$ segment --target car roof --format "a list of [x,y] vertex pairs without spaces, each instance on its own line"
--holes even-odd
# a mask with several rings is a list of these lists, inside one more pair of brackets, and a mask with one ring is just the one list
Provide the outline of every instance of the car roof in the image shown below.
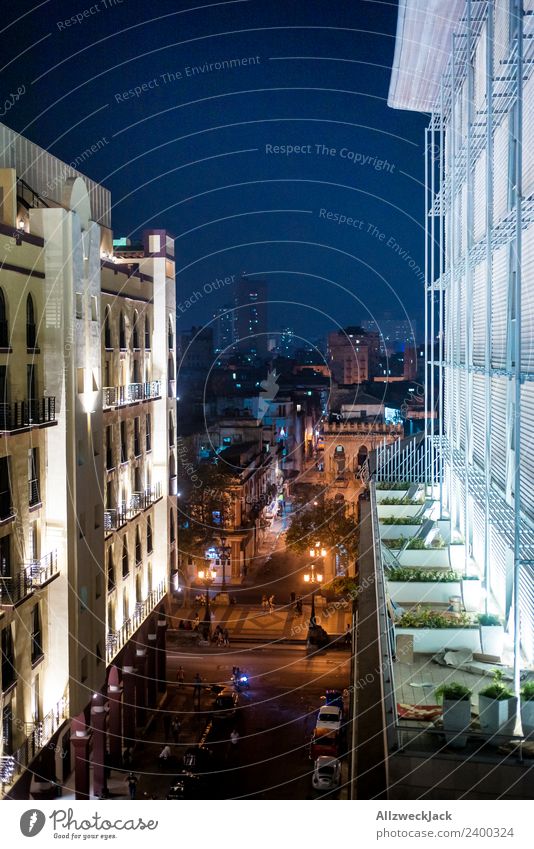
[[335,705],[325,705],[320,708],[320,714],[330,714],[338,716],[341,712],[340,707]]
[[322,767],[335,765],[339,763],[339,759],[334,757],[325,755],[322,755],[317,758],[315,762],[315,766],[319,768]]

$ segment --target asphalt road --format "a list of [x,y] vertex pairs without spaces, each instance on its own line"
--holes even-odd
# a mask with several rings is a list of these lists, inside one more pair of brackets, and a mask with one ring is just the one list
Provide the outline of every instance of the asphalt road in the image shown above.
[[[182,734],[179,747],[173,747],[173,761],[161,763],[156,756],[165,738],[162,717],[157,718],[152,734],[152,753],[147,761],[148,742],[137,757],[135,768],[141,776],[139,794],[165,798],[173,776],[179,770],[180,758],[187,745],[198,740],[211,718],[210,709],[213,699],[207,688],[204,692],[200,712],[194,710],[192,687],[187,685],[198,671],[206,685],[230,680],[233,666],[237,665],[250,676],[250,689],[240,694],[240,711],[235,720],[212,725],[206,744],[214,750],[214,763],[202,794],[209,798],[256,799],[306,799],[320,796],[311,786],[312,761],[308,758],[308,745],[325,689],[347,687],[349,679],[349,652],[336,650],[308,657],[304,647],[297,646],[274,648],[242,645],[237,649],[168,651],[168,679],[173,682],[178,664],[184,667],[186,686],[182,691],[174,690],[173,698],[179,701],[186,734]],[[229,741],[232,729],[238,730],[239,740],[235,746]],[[338,792],[326,797],[339,798]]]

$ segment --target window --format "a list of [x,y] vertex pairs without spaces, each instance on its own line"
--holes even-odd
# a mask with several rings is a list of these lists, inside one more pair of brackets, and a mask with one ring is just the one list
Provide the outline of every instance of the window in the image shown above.
[[2,690],[6,691],[16,680],[15,658],[12,625],[9,625],[2,630],[1,635],[2,665]]
[[126,350],[126,325],[124,315],[121,310],[119,320],[119,346],[121,350]]
[[127,424],[124,420],[120,422],[121,444],[121,463],[127,463]]
[[172,412],[169,412],[169,446],[172,447],[175,445],[175,437],[174,424]]
[[91,297],[91,320],[96,322],[98,319],[98,301],[97,296],[93,295]]
[[75,297],[76,319],[82,319],[83,315],[83,293],[76,293]]
[[175,540],[175,526],[174,511],[170,510],[170,541],[172,544]]
[[142,547],[140,534],[139,527],[136,528],[135,545],[135,558],[136,566],[141,565],[142,561]]
[[133,349],[139,349],[140,347],[139,341],[138,322],[139,317],[137,312],[135,310],[133,320]]
[[8,461],[8,457],[0,458],[0,519],[4,520],[13,515],[11,500],[10,479]]
[[152,524],[150,515],[147,520],[147,529],[146,533],[147,539],[146,538],[147,544],[147,552],[148,554],[152,553],[153,549],[153,541],[152,528]]
[[106,349],[112,349],[111,331],[110,312],[110,307],[106,306],[105,312],[104,323],[104,344]]
[[40,606],[38,602],[34,607],[32,613],[31,653],[31,661],[33,665],[35,663],[44,656],[44,653],[42,645],[42,631],[40,611]]
[[149,412],[146,416],[146,427],[145,431],[146,439],[146,452],[151,451],[151,415]]
[[140,417],[135,417],[134,422],[134,453],[136,457],[140,456],[141,452],[140,445]]
[[31,294],[29,294],[26,303],[26,331],[27,349],[35,349],[37,344],[35,316],[34,303]]
[[173,350],[174,346],[174,334],[172,317],[169,315],[168,328],[168,346],[169,350]]
[[2,289],[0,287],[0,348],[7,348],[9,345],[9,337],[7,315],[5,297]]
[[107,591],[110,592],[114,590],[116,585],[115,578],[115,570],[113,556],[113,549],[111,545],[108,550],[107,559]]
[[29,507],[35,506],[40,503],[39,467],[39,449],[36,447],[28,450],[28,476],[29,498]]
[[129,562],[128,545],[126,535],[123,539],[122,554],[122,576],[125,577],[129,574]]
[[110,470],[114,468],[113,461],[112,438],[112,426],[106,426],[106,469]]
[[145,318],[145,349],[150,351],[151,345],[151,334],[149,317],[147,315]]

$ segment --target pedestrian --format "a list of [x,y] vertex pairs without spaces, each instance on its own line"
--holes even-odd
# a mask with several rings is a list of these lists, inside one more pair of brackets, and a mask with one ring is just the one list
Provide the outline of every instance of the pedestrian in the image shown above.
[[231,743],[234,748],[237,746],[239,739],[239,734],[236,729],[233,729],[230,736]]
[[200,620],[198,612],[197,612],[192,622],[192,628],[193,630],[197,630],[199,626],[200,622]]
[[296,609],[298,616],[302,615],[302,607],[303,605],[302,598],[300,595],[297,598],[296,605]]
[[266,594],[263,594],[261,604],[263,609],[266,609],[268,606],[268,599]]
[[222,630],[220,630],[217,635],[217,646],[219,647],[223,647],[225,643],[224,642],[224,634]]
[[184,678],[185,678],[183,666],[180,665],[177,670],[176,675],[176,680],[178,684],[179,689],[182,689],[184,684]]
[[131,767],[133,758],[133,752],[131,746],[127,746],[123,753],[123,764],[125,768]]
[[171,730],[173,738],[175,744],[179,743],[180,732],[182,723],[178,717],[174,717],[171,724]]
[[229,633],[228,629],[224,629],[223,636],[223,644],[226,648],[230,646]]
[[126,784],[127,782],[130,798],[132,800],[136,798],[136,790],[138,781],[138,777],[131,771],[126,778]]
[[274,604],[275,598],[274,594],[270,596],[268,601],[269,611],[272,613],[274,610]]
[[162,760],[166,762],[169,758],[171,755],[171,750],[168,744],[165,744],[162,749],[159,755],[159,759]]
[[194,702],[196,709],[200,710],[200,706],[202,683],[201,675],[197,672],[194,679]]

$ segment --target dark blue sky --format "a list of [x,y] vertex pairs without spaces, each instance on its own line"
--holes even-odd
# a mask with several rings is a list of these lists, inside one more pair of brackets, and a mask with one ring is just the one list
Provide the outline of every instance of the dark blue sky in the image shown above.
[[[74,160],[94,143],[100,148],[80,169],[112,190],[114,234],[134,236],[146,226],[165,227],[176,236],[178,302],[182,304],[181,328],[210,319],[215,308],[232,299],[231,286],[209,295],[203,285],[245,271],[263,276],[270,282],[270,322],[275,329],[289,324],[304,338],[315,339],[335,327],[386,314],[420,320],[423,298],[421,275],[410,264],[423,268],[423,116],[390,110],[386,104],[396,25],[396,3],[323,0],[248,0],[215,4],[160,0],[153,3],[111,0],[42,3],[37,9],[26,0],[4,9],[2,98],[23,85],[26,92],[1,120],[68,162]],[[194,306],[186,307],[187,296],[195,290],[203,294]],[[301,145],[301,152],[285,155],[275,147]],[[353,219],[355,224],[338,223],[341,216]],[[140,94],[124,95],[137,86]],[[81,22],[66,24],[76,14]],[[235,67],[214,67],[228,61]]]

